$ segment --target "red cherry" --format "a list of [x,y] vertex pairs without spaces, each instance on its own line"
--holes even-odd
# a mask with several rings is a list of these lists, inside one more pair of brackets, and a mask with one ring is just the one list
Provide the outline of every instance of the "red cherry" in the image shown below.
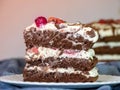
[[107,20],[102,19],[98,21],[99,23],[104,24],[111,24],[116,22],[112,19],[105,19]]
[[120,24],[120,19],[118,19],[117,18],[116,23]]
[[106,23],[106,20],[101,19],[102,20],[100,20],[97,22],[103,24]]
[[114,23],[116,22],[112,19],[109,19],[105,21],[107,22],[105,23],[110,24]]
[[46,24],[47,23],[47,19],[45,17],[41,16],[39,18],[38,16],[35,20],[35,23],[37,27],[39,27]]
[[38,48],[34,47],[30,50],[36,54],[38,54],[39,53]]

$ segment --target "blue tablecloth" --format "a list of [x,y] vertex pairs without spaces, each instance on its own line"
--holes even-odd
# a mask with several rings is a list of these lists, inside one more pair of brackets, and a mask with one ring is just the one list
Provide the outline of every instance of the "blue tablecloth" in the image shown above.
[[[25,63],[24,59],[22,58],[12,58],[14,59],[4,60],[0,61],[0,76],[9,75],[17,74],[21,74],[23,70]],[[115,86],[113,87],[106,85],[107,86],[102,86],[98,88],[90,89],[86,88],[88,89],[71,89],[55,88],[51,88],[35,87],[19,87],[12,85],[7,84],[0,82],[0,90],[120,90],[120,85]],[[120,61],[115,61],[117,62],[111,62],[102,64],[98,64],[97,66],[99,70],[99,73],[102,74],[116,75],[120,75]]]

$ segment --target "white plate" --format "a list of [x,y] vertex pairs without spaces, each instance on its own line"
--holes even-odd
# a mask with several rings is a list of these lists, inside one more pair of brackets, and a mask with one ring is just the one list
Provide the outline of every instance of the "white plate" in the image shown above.
[[100,75],[97,81],[96,82],[92,82],[80,83],[81,82],[77,83],[75,83],[69,82],[71,83],[67,83],[61,82],[63,83],[59,83],[51,82],[53,83],[41,82],[25,82],[24,83],[22,74],[16,74],[18,75],[14,75],[4,76],[0,77],[0,81],[5,83],[14,85],[19,86],[32,86],[33,88],[33,86],[48,87],[54,87],[55,89],[55,87],[70,88],[89,88],[98,87],[104,85],[115,85],[120,84],[120,76],[116,76],[106,75]]

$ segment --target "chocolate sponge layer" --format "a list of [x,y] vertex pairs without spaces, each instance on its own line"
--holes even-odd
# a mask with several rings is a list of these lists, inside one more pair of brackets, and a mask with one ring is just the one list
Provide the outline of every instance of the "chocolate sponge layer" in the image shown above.
[[[85,39],[81,36],[74,37],[72,33],[73,32],[63,32],[65,33],[61,32],[63,33],[56,31],[49,30],[41,31],[37,31],[36,28],[32,27],[29,31],[25,31],[24,34],[25,43],[28,49],[29,48],[30,48],[34,46],[38,46],[38,47],[40,46],[52,48],[51,47],[59,48],[70,49],[85,50],[87,50],[91,48],[93,45],[93,43],[92,42]],[[92,32],[89,32],[89,34],[91,33],[92,35]]]
[[102,47],[98,47],[94,48],[94,49],[97,55],[98,54],[103,54],[101,55],[108,54],[120,54],[120,47],[114,47],[112,48],[108,46],[100,46]]
[[94,66],[95,68],[95,64],[96,65],[98,61],[96,57],[93,58],[93,60],[85,59],[71,58],[58,58],[51,57],[47,58],[43,60],[42,59],[34,60],[32,62],[32,59],[29,61],[26,62],[31,66],[42,66],[40,67],[48,66],[52,68],[66,68],[71,67],[75,69],[75,70],[88,71],[92,69]]
[[24,75],[23,73],[24,81],[39,82],[92,82],[97,80],[98,76],[94,77],[87,77],[81,74],[77,74],[71,73],[73,74],[63,73],[58,73],[60,72],[52,73],[46,73],[40,72],[34,71],[36,70],[30,71],[24,70]]
[[98,39],[98,42],[104,42],[102,41],[107,42],[120,42],[120,35],[116,35],[118,36],[109,36],[101,38]]

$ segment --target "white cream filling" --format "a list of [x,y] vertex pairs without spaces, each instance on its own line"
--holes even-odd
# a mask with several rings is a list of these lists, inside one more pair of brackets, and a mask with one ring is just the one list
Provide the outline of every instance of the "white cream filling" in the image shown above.
[[120,35],[120,28],[116,28],[115,31],[115,35]]
[[112,54],[114,55],[103,54],[105,55],[97,55],[95,56],[99,59],[97,60],[120,60],[120,55]]
[[107,29],[112,29],[112,27],[110,25],[106,24],[97,23],[93,23],[92,26],[98,29],[104,29],[109,30]]
[[71,73],[77,74],[81,74],[87,77],[94,77],[98,76],[98,73],[96,67],[95,67],[91,70],[87,72],[90,74],[87,74],[82,71],[78,70],[74,70],[74,68],[68,67],[67,69],[65,68],[59,68],[53,69],[49,67],[41,67],[35,66],[32,66],[24,68],[27,70],[35,70],[48,73],[52,72],[52,73],[56,72],[63,73],[73,74]]
[[112,24],[115,29],[115,35],[120,35],[120,24]]
[[36,27],[35,23],[33,23],[33,24],[25,28],[25,31],[29,31],[31,27],[37,28]]
[[82,28],[82,25],[70,25],[69,27],[69,23],[61,23],[60,26],[64,25],[62,26],[65,26],[58,30],[61,32],[76,32]]
[[37,47],[38,53],[37,54],[29,50],[27,52],[25,56],[25,58],[30,59],[31,57],[35,59],[39,59],[40,58],[44,59],[50,57],[58,57],[61,51],[57,49],[46,48],[44,47],[39,47],[38,49]]
[[79,51],[81,50],[74,50],[66,49],[63,51],[58,50],[58,49],[47,48],[43,47],[39,47],[38,50],[38,54],[36,54],[33,52],[28,50],[25,57],[28,59],[32,58],[37,59],[41,58],[44,59],[49,57],[53,57],[57,58],[55,57],[63,58],[67,58],[65,57],[70,58],[80,58],[89,59],[93,59],[93,56],[95,56],[95,53],[93,49],[89,49],[88,51],[83,50]]
[[[95,23],[93,24],[92,25],[92,26],[98,29],[99,29],[98,32],[100,36],[100,38],[112,36],[115,34],[116,35],[120,35],[120,24],[113,24],[111,25],[113,26],[106,24]],[[112,26],[114,27],[115,27],[115,32],[113,34],[113,31],[111,30],[113,30]]]
[[120,42],[98,42],[94,44],[93,47],[94,48],[105,46],[109,46],[111,48],[116,47],[120,47]]
[[95,42],[98,40],[98,35],[96,31],[93,32],[95,32],[95,36],[93,37],[91,37],[85,32],[90,31],[93,29],[89,27],[82,27],[82,25],[69,25],[69,23],[61,23],[60,26],[64,28],[58,29],[57,28],[53,22],[49,22],[51,23],[47,23],[47,24],[40,27],[41,28],[36,27],[35,23],[30,26],[26,28],[26,31],[29,31],[31,27],[34,27],[38,30],[44,31],[45,30],[50,30],[62,32],[73,32],[74,37],[82,36],[84,38],[90,41]]
[[36,29],[40,30],[44,30],[42,31],[47,30],[57,30],[57,28],[53,22],[49,22],[51,23],[47,23],[47,24],[42,26],[42,27]]
[[38,50],[39,52],[38,57],[48,58],[49,57],[58,57],[61,51],[57,49],[46,48],[44,47],[39,47]]
[[83,27],[85,28],[80,28],[80,30],[74,33],[76,34],[73,35],[75,38],[79,36],[85,37],[84,38],[89,40],[90,41],[96,42],[98,39],[98,35],[96,31],[94,31],[95,35],[95,37],[93,37],[93,38],[88,35],[87,32],[87,31],[91,31],[93,29],[89,27]]
[[89,49],[88,51],[83,51],[85,50],[78,51],[71,53],[67,54],[69,53],[65,53],[66,51],[65,49],[64,53],[59,56],[61,58],[62,57],[66,58],[64,57],[71,58],[81,58],[90,59],[88,58],[93,59],[93,56],[95,56],[95,53],[93,49]]
[[107,30],[102,29],[98,31],[98,32],[100,36],[100,38],[106,37],[113,36],[113,33],[111,29]]

